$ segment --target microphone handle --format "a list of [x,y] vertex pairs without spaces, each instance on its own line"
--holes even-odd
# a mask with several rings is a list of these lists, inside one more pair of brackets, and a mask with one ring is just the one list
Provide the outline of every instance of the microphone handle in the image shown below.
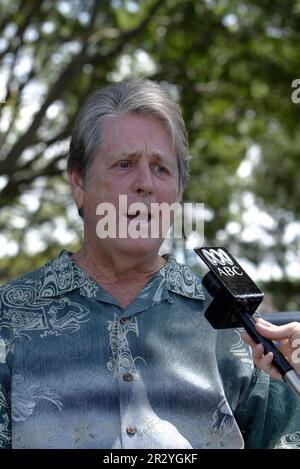
[[272,352],[274,356],[272,364],[274,364],[284,379],[287,373],[293,370],[292,366],[289,363],[277,348],[271,340],[266,338],[259,334],[255,327],[255,322],[252,316],[244,310],[240,310],[238,313],[245,329],[250,336],[257,344],[260,343],[264,346],[264,353]]
[[292,367],[277,348],[271,340],[264,337],[258,333],[255,327],[255,322],[251,315],[244,310],[239,310],[238,313],[243,324],[245,329],[252,338],[256,343],[262,343],[264,349],[264,353],[273,352],[274,356],[273,363],[281,374],[283,378],[290,386],[300,399],[300,378]]
[[274,356],[273,362],[285,381],[287,382],[300,399],[300,378],[292,367],[277,348],[271,340],[264,337],[258,333],[255,327],[255,322],[251,315],[244,310],[239,310],[238,313],[243,324],[245,329],[255,342],[264,344],[264,353],[273,352]]

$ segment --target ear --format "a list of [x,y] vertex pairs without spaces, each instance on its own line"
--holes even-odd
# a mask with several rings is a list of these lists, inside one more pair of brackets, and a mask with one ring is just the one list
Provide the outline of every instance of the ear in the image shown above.
[[74,198],[78,209],[79,210],[83,208],[84,196],[84,183],[83,178],[78,172],[76,169],[73,169],[69,170],[68,175],[73,195]]

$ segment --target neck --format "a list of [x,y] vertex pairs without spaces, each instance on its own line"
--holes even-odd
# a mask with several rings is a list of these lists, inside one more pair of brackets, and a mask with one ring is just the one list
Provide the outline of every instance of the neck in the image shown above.
[[129,284],[145,283],[159,270],[164,266],[166,262],[164,258],[157,254],[159,253],[140,256],[128,255],[124,254],[120,255],[109,255],[105,250],[98,247],[96,251],[84,244],[81,249],[72,255],[76,263],[101,285],[105,287],[115,285],[119,286]]

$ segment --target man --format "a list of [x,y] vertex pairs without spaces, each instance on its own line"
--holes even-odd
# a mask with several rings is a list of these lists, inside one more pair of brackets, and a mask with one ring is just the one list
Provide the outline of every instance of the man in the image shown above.
[[[227,448],[274,447],[281,439],[281,445],[286,444],[287,434],[296,435],[300,425],[291,416],[297,406],[297,400],[283,381],[270,381],[268,374],[254,372],[250,349],[242,341],[238,330],[215,332],[203,316],[209,300],[201,285],[201,279],[187,267],[177,263],[173,255],[159,256],[159,249],[163,240],[162,217],[149,215],[152,204],[172,204],[181,200],[189,157],[186,131],[178,106],[160,86],[147,80],[128,80],[97,91],[90,96],[78,115],[71,140],[68,172],[75,201],[84,223],[84,244],[74,255],[66,251],[40,269],[2,287],[0,310],[1,358],[1,446],[17,448]],[[116,208],[115,235],[106,236],[101,221],[105,215],[103,206]],[[258,365],[273,373],[270,357],[264,357],[259,347],[252,344]],[[158,223],[159,236],[149,237],[149,227]],[[146,236],[134,237],[131,224],[145,232]],[[121,207],[120,196],[126,196],[129,209]],[[270,326],[273,335],[283,334]],[[138,204],[146,209],[131,210]],[[294,324],[294,333],[299,333],[299,326]],[[292,334],[284,331],[284,338]]]

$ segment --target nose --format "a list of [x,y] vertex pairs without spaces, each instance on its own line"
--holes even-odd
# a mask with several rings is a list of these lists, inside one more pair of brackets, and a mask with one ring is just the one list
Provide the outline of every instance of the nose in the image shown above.
[[153,179],[153,175],[147,159],[143,160],[141,159],[138,164],[136,170],[136,175],[133,190],[139,194],[143,194],[149,195],[153,194],[154,188]]

